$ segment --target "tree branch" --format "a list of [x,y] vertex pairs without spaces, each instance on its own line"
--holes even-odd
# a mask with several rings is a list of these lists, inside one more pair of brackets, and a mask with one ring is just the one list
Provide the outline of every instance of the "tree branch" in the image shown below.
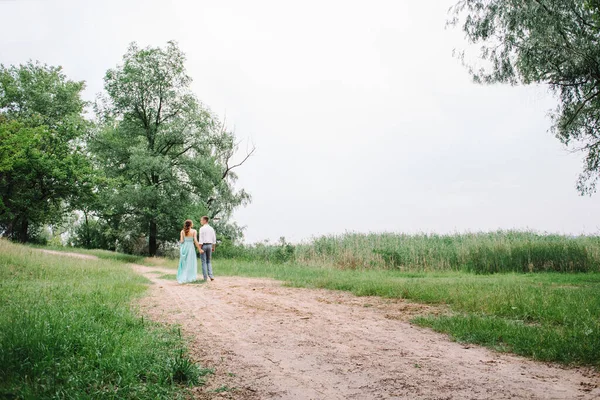
[[179,153],[176,154],[171,157],[172,159],[176,159],[178,157],[182,155],[188,151],[192,148],[193,148],[193,145],[187,146],[184,150]]
[[163,98],[162,95],[162,85],[159,84],[159,104],[155,120],[155,125],[157,131],[160,124],[160,118],[162,107]]
[[599,95],[600,95],[600,92],[596,92],[586,97],[582,102],[577,108],[574,113],[564,126],[568,126],[572,124],[579,115],[588,102],[592,100]]
[[241,162],[230,167],[227,163],[226,169],[223,174],[222,176],[222,180],[226,178],[229,173],[234,169],[244,164],[252,155],[256,149],[255,145],[254,147],[253,145],[252,149]]

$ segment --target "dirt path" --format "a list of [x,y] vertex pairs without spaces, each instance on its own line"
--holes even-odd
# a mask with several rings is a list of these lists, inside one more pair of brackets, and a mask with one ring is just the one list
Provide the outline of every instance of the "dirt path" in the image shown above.
[[147,277],[154,283],[140,304],[143,313],[158,321],[179,324],[183,332],[193,339],[189,344],[193,357],[206,367],[215,368],[215,374],[209,377],[206,386],[196,389],[196,398],[270,399],[600,399],[600,374],[588,368],[571,369],[536,362],[512,355],[499,354],[478,346],[468,346],[449,341],[446,336],[411,325],[405,321],[418,314],[444,311],[400,300],[388,300],[370,297],[358,297],[342,292],[282,287],[278,281],[234,277],[218,278],[211,283],[179,285],[172,279],[161,279],[164,274],[174,275],[174,270],[134,265],[134,270]]
[[[135,270],[153,281],[149,294],[142,302],[142,310],[156,320],[180,324],[184,332],[195,338],[191,344],[192,352],[204,366],[216,368],[216,373],[198,393],[199,398],[317,399],[600,399],[600,375],[589,369],[568,369],[531,361],[520,357],[496,353],[477,346],[467,346],[449,341],[446,336],[413,326],[406,322],[412,315],[437,311],[429,307],[398,300],[358,297],[347,293],[323,290],[288,288],[273,280],[226,277],[204,284],[179,285],[173,280],[159,279],[160,272],[174,274],[173,270],[136,266]],[[234,391],[213,392],[236,387]]]
[[52,255],[64,256],[78,258],[82,259],[97,260],[98,258],[97,256],[84,254],[67,252],[57,251],[52,250],[40,249],[40,252]]

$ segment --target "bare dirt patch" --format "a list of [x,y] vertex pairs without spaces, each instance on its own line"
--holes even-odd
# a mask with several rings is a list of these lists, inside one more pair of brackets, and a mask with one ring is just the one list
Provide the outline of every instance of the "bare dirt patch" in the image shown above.
[[407,320],[419,314],[447,312],[443,309],[397,300],[355,296],[342,292],[284,287],[278,281],[235,277],[218,278],[213,282],[200,285],[179,285],[175,281],[162,279],[153,274],[158,268],[135,265],[134,269],[152,281],[148,296],[140,300],[141,310],[155,320],[181,325],[182,331],[190,337],[192,355],[206,367],[215,368],[215,375],[208,378],[207,386],[196,389],[197,398],[272,399],[567,399],[600,399],[600,375],[590,368],[569,368],[536,362],[516,356],[497,353],[480,347],[452,342],[444,335],[410,325]]

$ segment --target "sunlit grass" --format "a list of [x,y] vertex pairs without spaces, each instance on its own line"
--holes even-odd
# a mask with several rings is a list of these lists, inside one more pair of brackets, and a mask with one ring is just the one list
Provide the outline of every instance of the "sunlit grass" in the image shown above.
[[168,329],[150,322],[132,311],[130,303],[133,298],[142,294],[148,281],[121,263],[128,258],[119,256],[96,261],[48,255],[31,248],[12,244],[5,240],[0,240],[0,392],[2,396],[30,399],[49,398],[171,399],[185,397],[184,386],[197,385],[208,371],[202,370],[188,358],[180,333],[176,328]]

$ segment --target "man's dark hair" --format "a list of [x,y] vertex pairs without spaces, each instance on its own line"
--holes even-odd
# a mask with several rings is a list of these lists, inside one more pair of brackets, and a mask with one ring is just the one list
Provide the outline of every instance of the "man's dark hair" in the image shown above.
[[209,221],[209,217],[207,216],[202,216],[201,219],[202,220],[208,223]]

